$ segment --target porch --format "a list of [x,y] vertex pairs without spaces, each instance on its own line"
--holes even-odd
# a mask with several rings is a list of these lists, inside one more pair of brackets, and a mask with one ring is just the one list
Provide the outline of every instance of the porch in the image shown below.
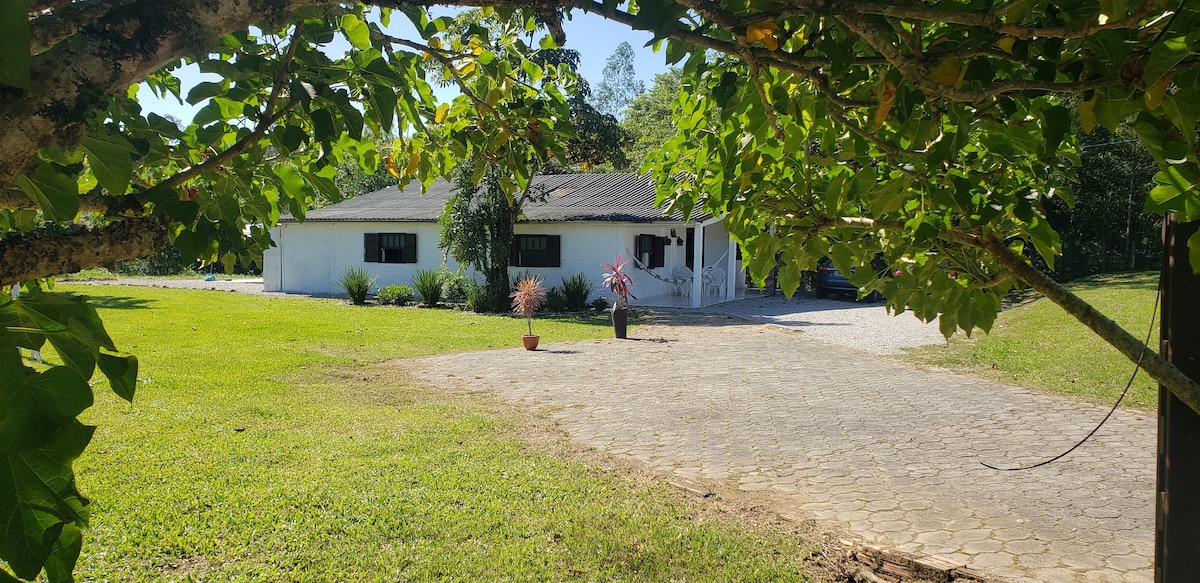
[[753,289],[737,288],[734,293],[733,297],[727,297],[724,293],[717,295],[703,295],[699,302],[693,302],[693,298],[685,295],[671,294],[665,294],[646,297],[641,297],[636,301],[631,302],[631,307],[635,309],[640,308],[661,308],[684,309],[705,308],[728,302],[761,296],[761,290]]

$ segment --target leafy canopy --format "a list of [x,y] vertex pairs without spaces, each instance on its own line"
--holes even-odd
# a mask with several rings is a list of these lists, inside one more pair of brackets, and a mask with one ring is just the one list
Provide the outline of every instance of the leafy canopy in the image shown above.
[[[1128,124],[1158,167],[1144,210],[1188,221],[1200,219],[1197,122],[1200,117],[1200,13],[1194,2],[1166,5],[1160,0],[929,0],[906,4],[801,0],[640,0],[636,4],[607,0],[573,5],[655,34],[670,63],[682,63],[683,81],[672,107],[678,134],[648,158],[663,203],[686,211],[696,202],[724,217],[757,279],[783,258],[780,283],[794,290],[801,271],[826,254],[845,272],[882,254],[894,276],[877,280],[869,268],[855,271],[854,283],[884,293],[892,309],[940,319],[943,333],[989,327],[1007,288],[1031,284],[1135,360],[1144,349],[1140,342],[1028,265],[1032,249],[1050,263],[1062,247],[1044,209],[1050,199],[1071,202],[1080,133]],[[394,2],[339,3],[316,0],[68,2],[33,0],[0,3],[0,286],[154,253],[168,239],[185,257],[248,264],[270,245],[269,230],[284,212],[301,219],[312,200],[337,198],[332,179],[346,162],[426,183],[453,174],[463,159],[512,170],[495,179],[505,197],[523,191],[533,169],[553,159],[565,162],[574,132],[568,96],[577,82],[567,65],[531,58],[561,41],[563,9],[551,1],[525,13],[499,8],[501,25],[430,17],[420,6],[393,13]],[[132,399],[137,361],[117,351],[86,303],[36,292],[32,283],[20,298],[0,304],[0,385],[6,404],[0,424],[6,519],[0,533],[0,557],[17,577],[68,581],[86,521],[86,501],[74,487],[70,464],[91,436],[75,417],[91,402],[88,382],[97,367],[117,393]],[[143,81],[160,95],[176,95],[203,107],[184,128],[141,108],[130,86]],[[1200,411],[1200,387],[1152,352],[1142,366],[1184,401]],[[43,370],[14,355],[49,342],[63,362]],[[190,62],[219,79],[183,91],[173,68]],[[411,19],[421,38],[396,38],[387,26],[393,16]],[[463,91],[452,103],[437,103],[430,88],[448,82]],[[95,213],[85,226],[39,231],[42,221],[74,224],[81,212]],[[1193,266],[1200,267],[1200,236],[1190,242]],[[391,144],[375,145],[368,136],[396,136]],[[1078,104],[1079,123],[1071,123],[1068,100]]]

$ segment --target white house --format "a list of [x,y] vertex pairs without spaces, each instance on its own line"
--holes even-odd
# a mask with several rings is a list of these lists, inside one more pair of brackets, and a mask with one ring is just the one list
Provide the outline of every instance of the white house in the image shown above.
[[[717,217],[698,212],[685,224],[680,213],[666,215],[654,206],[655,192],[647,174],[567,174],[535,177],[533,188],[545,193],[545,201],[525,204],[524,219],[517,224],[512,273],[531,272],[542,276],[549,286],[558,285],[561,279],[579,273],[587,275],[600,290],[601,264],[619,255],[637,258],[638,268],[630,271],[635,281],[634,292],[642,305],[700,306],[736,298],[745,286],[739,253]],[[439,181],[423,194],[415,182],[404,189],[390,187],[307,213],[304,222],[283,218],[271,234],[277,246],[264,254],[264,290],[332,296],[341,292],[336,282],[348,267],[360,267],[377,277],[377,285],[410,284],[417,269],[438,268],[444,263],[453,271],[458,266],[438,247],[440,227],[437,221],[452,190],[451,183]]]

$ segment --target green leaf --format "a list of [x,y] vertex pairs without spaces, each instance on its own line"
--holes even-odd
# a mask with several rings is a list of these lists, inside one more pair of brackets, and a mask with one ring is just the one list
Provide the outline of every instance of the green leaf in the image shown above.
[[198,83],[187,93],[186,102],[191,105],[194,105],[206,99],[223,94],[228,90],[228,81],[222,81],[220,82],[204,82]]
[[90,167],[102,187],[112,196],[120,196],[125,194],[133,174],[133,156],[137,153],[128,140],[117,134],[101,130],[88,133],[83,139],[81,145],[87,156]]
[[75,371],[63,366],[54,366],[37,375],[33,375],[26,385],[41,411],[63,420],[73,419],[93,404],[93,394],[86,380]]
[[58,428],[49,442],[38,449],[19,452],[0,458],[0,558],[6,561],[18,577],[33,580],[55,551],[55,545],[68,524],[82,525],[85,521],[85,507],[87,502],[76,489],[71,464],[91,440],[93,430],[72,419]]
[[289,152],[294,151],[301,147],[308,140],[308,134],[299,126],[289,124],[281,130],[281,140],[283,145]]
[[135,355],[117,355],[101,352],[99,355],[98,366],[101,371],[108,379],[113,392],[126,401],[132,403],[135,394],[138,369],[138,361]]
[[159,187],[155,187],[144,192],[143,197],[154,205],[151,213],[156,216],[166,216],[179,223],[189,224],[196,220],[199,213],[199,206],[196,201],[186,200],[181,200],[179,194],[173,190]]
[[394,121],[397,99],[395,90],[390,87],[376,87],[366,92],[367,101],[371,104],[380,127],[386,132],[390,132]]
[[66,524],[63,528],[54,544],[50,555],[45,565],[47,583],[73,583],[73,569],[79,557],[82,546],[82,530],[74,524]]
[[317,109],[311,112],[310,117],[314,127],[315,139],[320,142],[330,142],[334,140],[338,137],[334,129],[333,119],[328,110],[322,109]]
[[0,83],[22,89],[29,89],[31,85],[30,71],[31,61],[31,34],[28,3],[24,0],[0,0],[0,63]]
[[1046,262],[1048,268],[1053,270],[1055,260],[1061,252],[1061,242],[1058,234],[1050,225],[1048,221],[1040,218],[1035,218],[1029,229],[1029,233],[1033,243],[1038,252]]
[[[1170,212],[1184,212],[1188,198],[1195,198],[1193,189],[1194,179],[1185,166],[1169,166],[1164,170],[1158,172],[1153,176],[1156,186],[1152,188],[1145,204],[1144,211],[1164,215]],[[1180,222],[1186,222],[1192,219],[1183,218]]]
[[348,40],[354,48],[361,50],[367,50],[371,48],[370,37],[370,27],[355,14],[344,14],[341,20],[341,24],[343,32]]
[[1162,38],[1151,48],[1149,56],[1146,61],[1143,76],[1143,81],[1146,87],[1152,86],[1164,75],[1171,71],[1176,65],[1191,54],[1187,37],[1182,35]]
[[69,298],[47,293],[38,293],[24,296],[14,302],[18,313],[44,331],[49,341],[65,364],[85,379],[92,378],[100,348],[116,350],[111,339],[103,328],[103,324],[95,310],[81,298]]
[[342,197],[342,192],[331,179],[309,172],[301,171],[300,173],[308,183],[312,187],[319,192],[329,200],[336,202],[340,201]]
[[1054,106],[1043,112],[1043,136],[1045,143],[1045,149],[1041,156],[1044,161],[1055,157],[1064,136],[1071,130],[1071,112],[1065,106]]
[[1193,274],[1200,274],[1200,231],[1196,231],[1190,236],[1188,240],[1189,259]]
[[59,172],[51,165],[42,160],[37,170],[32,176],[18,176],[15,180],[17,185],[41,210],[47,219],[58,222],[70,221],[78,214],[79,206],[78,184],[73,177]]

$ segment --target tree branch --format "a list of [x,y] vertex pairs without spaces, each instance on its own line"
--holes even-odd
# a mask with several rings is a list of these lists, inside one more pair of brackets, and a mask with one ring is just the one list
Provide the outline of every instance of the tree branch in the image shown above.
[[954,102],[978,104],[997,96],[1023,90],[1039,90],[1053,92],[1082,92],[1120,84],[1121,80],[1113,76],[1081,81],[1059,83],[1020,79],[995,83],[987,89],[975,90],[965,90],[935,82],[931,78],[933,62],[927,60],[905,56],[887,39],[861,17],[856,14],[843,16],[839,19],[853,32],[859,35],[892,65],[897,68],[908,81],[934,95],[939,95]]
[[112,223],[108,226],[99,228],[85,228],[65,234],[38,231],[12,236],[0,241],[0,286],[8,286],[27,280],[71,273],[119,261],[145,257],[157,252],[168,240],[168,220],[161,217],[139,217]]
[[1152,378],[1159,382],[1194,411],[1200,413],[1200,385],[1103,314],[1059,284],[1027,263],[1024,258],[1015,253],[1000,239],[993,235],[978,239],[980,249],[990,254],[1015,275],[1051,301],[1073,316],[1135,363],[1141,358],[1141,367]]
[[287,71],[297,48],[299,36],[302,32],[303,24],[297,24],[290,44],[274,80],[271,92],[257,124],[253,131],[219,154],[210,158],[199,164],[182,170],[156,186],[168,189],[174,189],[196,176],[211,168],[218,167],[242,152],[266,135],[272,126],[297,104],[297,100],[290,100],[276,111],[278,101],[287,82]]
[[[1134,363],[1139,363],[1143,370],[1196,412],[1200,413],[1200,385],[1105,315],[1060,284],[1031,266],[1024,257],[1011,250],[1005,242],[994,235],[983,236],[972,233],[948,229],[937,235],[942,240],[979,249],[993,257],[1014,277],[1024,282],[1086,326]],[[828,223],[868,229],[905,228],[903,224],[882,222],[864,217],[837,217]]]
[[[135,194],[114,197],[108,195],[100,194],[100,188],[80,196],[80,211],[101,213],[107,216],[131,215],[142,214],[145,201]],[[36,210],[40,207],[21,191],[7,190],[0,193],[0,209],[17,210],[27,209]]]
[[113,2],[94,2],[73,2],[37,16],[30,22],[31,42],[31,55],[39,55],[74,35],[84,28],[98,21],[113,8],[127,3],[127,1]]
[[1124,19],[1103,24],[1093,20],[1086,20],[1075,26],[1051,27],[1022,26],[1003,23],[1003,17],[1017,2],[1009,2],[984,14],[944,10],[917,5],[906,5],[893,3],[850,1],[843,0],[826,4],[809,1],[792,3],[796,6],[783,10],[758,13],[739,21],[744,26],[757,22],[787,18],[820,15],[834,16],[839,19],[864,15],[882,16],[907,21],[931,22],[991,28],[1002,34],[1020,39],[1045,38],[1079,39],[1108,30],[1131,29],[1139,28],[1142,20],[1151,13],[1153,3],[1145,2],[1140,9]]

